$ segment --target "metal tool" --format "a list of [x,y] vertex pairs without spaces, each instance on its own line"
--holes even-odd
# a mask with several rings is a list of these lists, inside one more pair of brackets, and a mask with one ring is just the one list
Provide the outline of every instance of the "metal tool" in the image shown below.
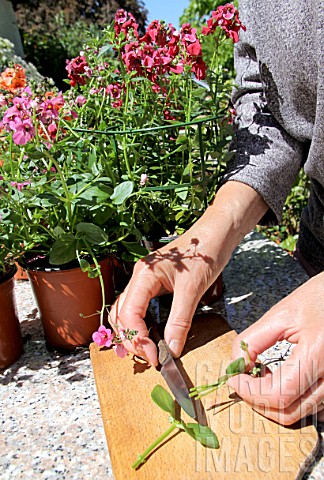
[[167,344],[162,338],[163,333],[162,333],[164,325],[156,322],[151,314],[149,313],[146,318],[146,322],[149,329],[149,336],[155,343],[158,349],[159,369],[176,400],[183,410],[191,417],[196,419],[197,418],[193,399],[189,397],[189,391],[185,381],[177,365],[176,361],[173,357]]

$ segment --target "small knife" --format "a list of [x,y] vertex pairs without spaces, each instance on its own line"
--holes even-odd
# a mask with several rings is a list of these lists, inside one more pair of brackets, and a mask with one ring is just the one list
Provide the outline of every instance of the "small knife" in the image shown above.
[[191,417],[195,419],[197,418],[196,412],[194,406],[194,400],[189,395],[189,391],[182,375],[178,368],[175,360],[173,357],[167,344],[160,333],[160,329],[162,325],[155,322],[151,315],[149,313],[146,318],[146,322],[149,329],[149,336],[157,346],[158,350],[158,357],[160,366],[158,368],[164,378],[176,400],[183,410]]
[[193,404],[194,400],[189,397],[189,391],[183,377],[180,372],[165,340],[160,339],[157,346],[159,354],[158,356],[161,367],[160,371],[176,400],[183,410],[191,417],[195,419],[197,418],[195,409]]

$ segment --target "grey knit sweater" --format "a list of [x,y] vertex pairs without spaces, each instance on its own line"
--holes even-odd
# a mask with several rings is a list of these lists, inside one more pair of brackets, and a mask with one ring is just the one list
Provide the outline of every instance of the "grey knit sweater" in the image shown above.
[[302,215],[298,245],[308,263],[318,272],[324,270],[324,4],[323,0],[241,0],[239,7],[240,17],[247,30],[241,33],[240,40],[235,49],[235,59],[237,75],[237,88],[232,99],[237,112],[237,131],[233,146],[237,153],[229,165],[224,179],[240,181],[253,187],[269,205],[269,210],[261,223],[276,224],[280,222],[284,202],[302,165],[311,180],[311,190],[308,205]]

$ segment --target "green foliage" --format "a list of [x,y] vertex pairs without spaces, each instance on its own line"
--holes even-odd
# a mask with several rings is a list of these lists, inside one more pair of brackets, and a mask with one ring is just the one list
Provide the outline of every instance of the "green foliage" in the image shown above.
[[306,206],[308,201],[310,184],[309,178],[308,178],[303,170],[301,170],[287,198],[285,203],[281,225],[277,225],[272,227],[257,227],[258,231],[264,234],[274,241],[286,250],[293,252],[298,236],[300,219],[302,211]]

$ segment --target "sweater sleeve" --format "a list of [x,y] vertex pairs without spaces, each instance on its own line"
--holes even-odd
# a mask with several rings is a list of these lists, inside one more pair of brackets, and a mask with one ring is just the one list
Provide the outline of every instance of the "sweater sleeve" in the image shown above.
[[233,94],[233,104],[236,111],[235,130],[234,137],[229,149],[235,153],[228,163],[222,184],[229,180],[242,182],[250,186],[261,195],[270,208],[260,223],[264,224],[273,225],[280,223],[285,200],[302,165],[303,159],[303,144],[290,136],[280,125],[268,108],[260,75],[259,65],[255,50],[247,36],[247,32],[242,32],[241,39],[235,48],[236,87]]

